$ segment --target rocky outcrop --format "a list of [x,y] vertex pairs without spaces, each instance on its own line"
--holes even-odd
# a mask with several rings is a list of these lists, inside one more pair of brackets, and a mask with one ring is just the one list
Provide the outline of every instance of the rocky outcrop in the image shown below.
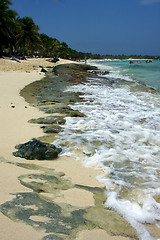
[[44,126],[40,127],[42,128],[44,133],[55,133],[55,134],[60,132],[61,130],[62,132],[62,128],[58,125],[53,125],[49,126]]
[[46,72],[48,71],[46,69],[42,67],[41,72],[47,73]]
[[44,124],[58,124],[62,125],[60,124],[65,124],[66,121],[63,117],[59,116],[50,116],[43,118],[33,119],[29,120],[29,123]]
[[43,143],[40,141],[35,139],[35,140],[30,141],[24,144],[17,145],[15,148],[19,150],[18,151],[13,153],[14,156],[24,158],[30,160],[35,160],[33,159],[42,160],[52,160],[56,158],[61,151],[61,149],[54,146],[53,144]]

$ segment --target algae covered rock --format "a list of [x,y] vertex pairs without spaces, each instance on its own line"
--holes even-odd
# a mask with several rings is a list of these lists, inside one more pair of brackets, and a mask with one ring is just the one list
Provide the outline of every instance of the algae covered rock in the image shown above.
[[32,119],[28,121],[29,123],[42,124],[65,124],[66,120],[65,121],[64,117],[58,116],[47,116],[49,117],[44,117],[43,119],[43,117],[36,119]]
[[43,132],[46,133],[55,133],[55,134],[60,132],[61,130],[62,132],[62,128],[58,125],[53,125],[51,126],[44,126],[40,127],[43,128]]
[[61,148],[58,148],[52,144],[44,143],[38,140],[35,139],[33,140],[23,144],[18,145],[14,148],[18,149],[18,151],[13,153],[14,156],[24,158],[30,160],[38,159],[39,160],[48,160],[55,159],[61,151]]

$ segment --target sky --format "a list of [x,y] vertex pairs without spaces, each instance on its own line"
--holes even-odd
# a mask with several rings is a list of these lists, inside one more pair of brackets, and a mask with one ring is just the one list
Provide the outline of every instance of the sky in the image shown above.
[[160,55],[160,0],[11,0],[12,2],[11,8],[15,10],[21,18],[28,16],[34,20],[35,24],[39,26],[40,30],[39,33],[44,33],[51,37],[58,39],[61,42],[66,42],[70,48],[83,52],[90,52],[96,54],[103,54],[101,55],[110,54],[115,55],[122,54],[129,55],[133,54],[140,55]]

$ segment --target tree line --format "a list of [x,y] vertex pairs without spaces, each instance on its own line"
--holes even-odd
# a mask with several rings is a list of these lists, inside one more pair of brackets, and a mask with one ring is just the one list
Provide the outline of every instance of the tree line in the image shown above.
[[67,43],[61,42],[55,38],[50,37],[42,32],[41,35],[38,31],[40,30],[38,25],[36,25],[31,17],[26,17],[20,18],[15,10],[10,9],[10,5],[13,3],[9,0],[0,0],[0,57],[5,56],[31,56],[36,55],[34,56],[49,57],[56,57],[76,59],[84,59],[85,57],[90,58],[93,54],[78,52],[68,47]]
[[[57,57],[73,59],[82,59],[86,58],[97,59],[103,59],[108,58],[113,59],[117,58],[118,59],[125,59],[129,57],[135,58],[144,58],[144,56],[136,56],[116,55],[118,56],[112,55],[105,55],[95,54],[89,53],[79,52],[70,48],[65,42],[61,42],[55,38],[50,37],[44,33],[37,32],[40,30],[38,25],[36,25],[31,17],[26,17],[20,18],[15,10],[10,9],[10,5],[13,3],[9,0],[0,0],[0,57],[5,56],[33,56],[33,55],[41,57]],[[147,58],[151,58],[151,56],[147,56]]]

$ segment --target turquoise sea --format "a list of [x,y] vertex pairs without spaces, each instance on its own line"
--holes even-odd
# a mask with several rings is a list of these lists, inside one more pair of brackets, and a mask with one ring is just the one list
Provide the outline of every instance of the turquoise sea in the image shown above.
[[[96,64],[106,66],[110,66],[112,70],[111,70],[115,78],[120,74],[127,79],[133,81],[139,81],[139,82],[148,86],[152,87],[158,91],[160,91],[160,60],[154,60],[150,63],[146,63],[146,60],[132,60],[132,64],[128,64],[130,63],[130,60],[123,60],[115,61],[117,60],[113,61],[97,61]],[[117,76],[116,74],[117,72]]]
[[112,209],[121,215],[136,229],[141,240],[147,240],[160,239],[160,236],[156,238],[150,234],[146,223],[154,225],[157,229],[160,228],[160,61],[156,60],[150,63],[141,60],[140,63],[129,64],[129,60],[113,61],[90,61],[89,64],[96,65],[99,69],[97,79],[88,78],[88,82],[67,88],[66,91],[82,92],[82,96],[86,101],[77,103],[71,107],[78,110],[87,116],[84,118],[67,117],[63,132],[58,137],[55,144],[66,144],[63,155],[75,155],[82,164],[87,167],[102,168],[104,172],[102,176],[97,176],[97,179],[105,184],[106,190],[106,202],[104,207]]

